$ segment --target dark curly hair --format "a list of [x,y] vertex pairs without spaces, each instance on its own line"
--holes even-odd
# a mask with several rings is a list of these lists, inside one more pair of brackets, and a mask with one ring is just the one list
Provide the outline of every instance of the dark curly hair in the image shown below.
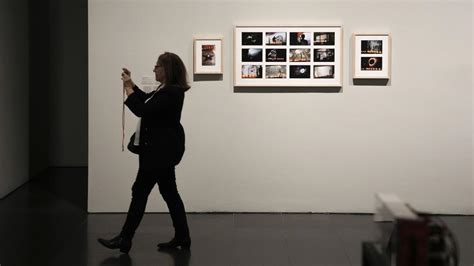
[[164,70],[165,76],[166,85],[174,85],[179,87],[186,91],[190,89],[187,78],[187,73],[186,68],[183,62],[178,55],[170,52],[165,52],[158,57],[158,64],[162,66]]

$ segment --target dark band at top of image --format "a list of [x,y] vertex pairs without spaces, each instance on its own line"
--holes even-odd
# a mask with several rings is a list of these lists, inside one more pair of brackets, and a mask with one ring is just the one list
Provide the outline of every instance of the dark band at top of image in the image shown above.
[[263,33],[261,32],[242,32],[242,45],[262,45],[263,43]]
[[382,54],[383,50],[382,40],[362,40],[361,45],[361,53],[364,54]]
[[287,36],[286,32],[266,32],[266,45],[286,45],[287,41]]
[[290,35],[290,45],[310,45],[311,43],[311,33],[309,32],[291,32]]
[[333,32],[315,32],[314,35],[314,45],[335,45],[335,33]]
[[[311,41],[315,45],[335,45],[335,32],[289,32],[290,45],[311,45]],[[265,45],[287,45],[287,32],[265,32]],[[263,45],[263,32],[242,32],[242,38],[241,45]],[[375,43],[370,45],[377,45],[377,43],[382,41],[374,41]],[[363,41],[366,42],[373,42],[371,41]]]

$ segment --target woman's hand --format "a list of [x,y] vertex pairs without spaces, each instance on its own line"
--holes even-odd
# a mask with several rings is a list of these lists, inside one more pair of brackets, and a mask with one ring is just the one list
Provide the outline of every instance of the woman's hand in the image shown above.
[[121,73],[123,83],[123,87],[126,92],[127,96],[129,96],[132,92],[133,94],[133,88],[135,85],[131,78],[131,73],[128,69],[124,68],[122,68],[122,75]]

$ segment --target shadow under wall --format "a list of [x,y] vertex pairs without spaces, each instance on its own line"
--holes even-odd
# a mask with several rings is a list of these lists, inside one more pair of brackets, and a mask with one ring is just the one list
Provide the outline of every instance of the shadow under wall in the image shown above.
[[353,79],[353,84],[356,86],[390,86],[389,79]]
[[222,81],[223,79],[223,75],[221,74],[193,74],[193,81],[197,82],[202,81]]
[[31,182],[46,191],[86,212],[87,212],[88,196],[88,167],[50,167],[35,177]]
[[[342,93],[342,87],[281,87],[238,87],[234,86],[234,93]],[[193,74],[193,82],[208,81],[223,81],[223,74]]]
[[234,87],[234,92],[237,93],[342,93],[342,87]]

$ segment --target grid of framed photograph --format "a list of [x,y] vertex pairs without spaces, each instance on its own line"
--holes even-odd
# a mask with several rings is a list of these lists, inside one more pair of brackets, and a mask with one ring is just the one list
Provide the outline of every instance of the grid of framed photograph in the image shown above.
[[389,34],[354,34],[353,39],[353,52],[354,56],[353,79],[390,79],[391,71],[391,38]]
[[239,87],[340,87],[342,83],[342,26],[286,26],[281,27],[263,26],[236,26],[234,32],[234,86]]
[[194,38],[194,74],[223,74],[223,63],[222,59],[223,55],[222,48],[222,38]]

